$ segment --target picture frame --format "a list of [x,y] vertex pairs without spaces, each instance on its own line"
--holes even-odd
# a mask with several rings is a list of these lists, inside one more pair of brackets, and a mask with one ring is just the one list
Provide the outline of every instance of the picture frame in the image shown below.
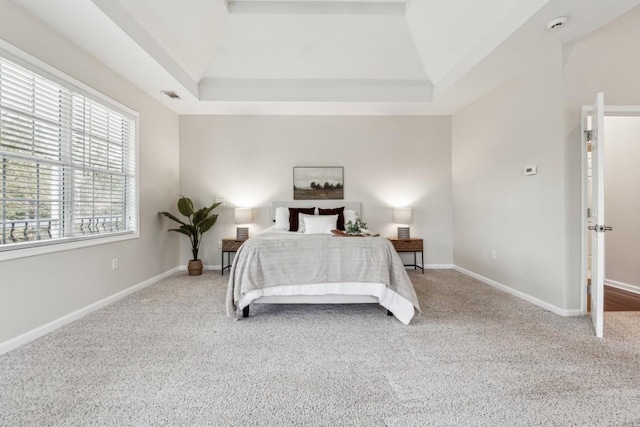
[[344,167],[331,166],[329,167],[293,167],[293,200],[344,200]]

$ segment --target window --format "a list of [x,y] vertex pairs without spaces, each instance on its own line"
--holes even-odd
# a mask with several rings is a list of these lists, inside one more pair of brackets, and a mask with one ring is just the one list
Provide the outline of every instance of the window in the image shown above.
[[0,50],[0,252],[31,247],[134,234],[137,226],[136,197],[136,115],[116,106],[61,79],[45,77],[46,72],[35,72],[3,57]]

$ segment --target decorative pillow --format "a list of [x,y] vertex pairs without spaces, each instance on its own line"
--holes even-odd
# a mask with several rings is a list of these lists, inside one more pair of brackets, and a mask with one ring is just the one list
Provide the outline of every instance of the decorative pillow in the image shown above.
[[337,229],[341,230],[345,230],[345,224],[344,211],[345,207],[338,207],[340,208],[328,209],[319,208],[319,215],[332,215],[336,214],[338,215],[337,224]]
[[345,226],[350,220],[352,223],[356,223],[355,222],[358,217],[357,214],[355,210],[345,210],[344,213],[344,220]]
[[309,216],[313,217],[316,215],[312,215],[301,213],[299,213],[298,216],[298,232],[303,233],[305,232],[305,227],[304,218]]
[[314,215],[315,211],[315,206],[310,208],[289,208],[289,231],[298,231],[299,225],[299,218],[298,214],[301,213],[312,215]]
[[282,230],[289,230],[290,226],[289,221],[289,209],[286,207],[277,207],[275,213],[275,228]]
[[305,234],[331,234],[331,230],[335,229],[337,223],[338,215],[326,215],[322,216],[304,216],[305,228]]

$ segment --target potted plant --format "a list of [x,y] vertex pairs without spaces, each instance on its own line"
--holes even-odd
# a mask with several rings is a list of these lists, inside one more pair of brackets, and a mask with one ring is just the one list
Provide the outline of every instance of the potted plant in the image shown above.
[[222,203],[215,203],[208,207],[203,207],[195,212],[193,203],[188,197],[181,196],[177,204],[179,212],[188,219],[186,223],[168,212],[158,212],[161,214],[175,221],[180,224],[180,228],[174,228],[167,230],[177,232],[186,235],[191,239],[193,259],[189,261],[188,267],[189,275],[198,275],[202,274],[203,265],[201,260],[198,257],[199,248],[203,234],[213,227],[219,215],[210,213]]
[[355,235],[361,235],[362,233],[367,231],[367,224],[361,221],[360,218],[356,218],[355,222],[349,221],[345,224],[345,230],[346,234]]

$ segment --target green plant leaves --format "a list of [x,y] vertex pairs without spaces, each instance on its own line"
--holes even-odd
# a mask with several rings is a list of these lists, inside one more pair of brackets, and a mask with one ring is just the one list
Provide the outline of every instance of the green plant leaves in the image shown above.
[[176,217],[172,214],[168,212],[159,212],[159,214],[163,215],[183,225],[187,225],[185,223]]
[[351,221],[348,221],[345,225],[345,232],[348,234],[358,234],[367,229],[367,224],[361,221],[360,218],[356,218],[356,219],[355,223]]
[[179,212],[183,215],[189,217],[193,214],[194,210],[194,206],[192,201],[189,198],[185,197],[181,197],[178,201],[177,205],[178,207]]
[[193,216],[193,223],[194,225],[197,224],[203,220],[207,217],[206,208],[202,208],[194,213]]
[[194,231],[191,226],[185,225],[184,225],[177,229],[170,229],[167,231],[173,231],[181,233],[191,237],[193,236]]
[[215,214],[203,220],[196,224],[197,225],[195,226],[200,228],[201,233],[204,233],[210,229],[216,223],[218,216],[219,215]]

